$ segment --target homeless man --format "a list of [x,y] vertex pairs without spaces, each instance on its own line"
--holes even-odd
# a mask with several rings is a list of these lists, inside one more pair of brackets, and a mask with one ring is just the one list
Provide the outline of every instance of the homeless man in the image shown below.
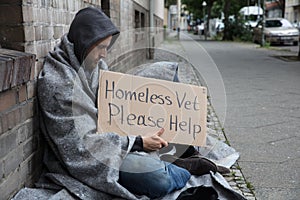
[[149,156],[148,152],[156,151],[169,144],[160,137],[164,130],[159,130],[150,137],[120,136],[114,133],[107,133],[97,134],[97,96],[99,69],[108,69],[103,59],[106,55],[107,51],[115,41],[119,34],[118,30],[107,16],[100,9],[89,7],[79,11],[72,22],[68,33],[61,38],[61,42],[45,58],[44,67],[38,78],[38,98],[41,114],[41,127],[48,144],[45,152],[44,161],[49,172],[46,176],[78,197],[84,199],[88,197],[73,191],[68,183],[77,184],[83,187],[91,199],[109,199],[116,196],[128,199],[144,199],[161,197],[185,186],[191,175],[188,170]]
[[[144,138],[131,136],[123,137],[113,133],[96,134],[97,110],[96,104],[99,67],[105,68],[105,63],[98,61],[106,56],[107,49],[112,45],[119,33],[117,29],[103,12],[95,8],[86,8],[78,12],[72,23],[68,34],[62,37],[61,41],[53,52],[49,53],[45,60],[44,67],[38,79],[38,94],[44,133],[53,153],[53,160],[46,162],[49,171],[53,173],[61,173],[71,176],[93,189],[130,199],[135,198],[125,188],[138,195],[145,195],[151,198],[159,197],[183,187],[190,177],[190,173],[185,169],[145,156],[129,152],[140,150],[155,151],[168,144],[159,136],[163,133],[163,129],[149,137]],[[119,167],[125,159],[124,163],[119,177]],[[133,161],[143,165],[130,165]],[[80,97],[78,101],[73,97],[76,90],[75,96]],[[142,167],[137,170],[133,167]],[[130,171],[137,172],[142,173],[130,173]]]

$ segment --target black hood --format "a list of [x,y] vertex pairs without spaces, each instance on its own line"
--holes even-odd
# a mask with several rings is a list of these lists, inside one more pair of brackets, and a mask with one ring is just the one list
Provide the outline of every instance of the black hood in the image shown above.
[[112,34],[113,38],[109,47],[110,48],[113,44],[119,34],[119,31],[108,17],[104,14],[102,10],[92,7],[88,7],[79,11],[72,22],[70,28],[68,35],[68,40],[74,44],[74,48],[75,54],[81,65],[84,59],[86,51],[94,44],[103,39],[104,39]]

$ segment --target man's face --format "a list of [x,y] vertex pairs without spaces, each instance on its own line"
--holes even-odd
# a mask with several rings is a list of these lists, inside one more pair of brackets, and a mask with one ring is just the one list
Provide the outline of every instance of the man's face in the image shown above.
[[107,53],[107,49],[110,44],[111,40],[112,40],[112,36],[110,36],[92,46],[88,52],[87,56],[84,61],[84,66],[85,64],[86,69],[91,70],[92,70],[96,67],[99,60],[106,57]]

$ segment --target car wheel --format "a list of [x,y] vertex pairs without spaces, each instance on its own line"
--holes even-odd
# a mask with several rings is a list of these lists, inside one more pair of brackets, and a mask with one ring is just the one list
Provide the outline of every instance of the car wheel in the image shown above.
[[298,46],[298,41],[294,41],[293,44],[294,46]]

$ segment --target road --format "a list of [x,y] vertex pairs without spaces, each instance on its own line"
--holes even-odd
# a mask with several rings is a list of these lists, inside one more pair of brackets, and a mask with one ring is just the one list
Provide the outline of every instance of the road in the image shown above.
[[[290,54],[292,52],[282,51],[276,51],[260,48],[256,45],[230,42],[198,41],[199,47],[193,42],[186,40],[181,43],[185,47],[190,60],[198,69],[203,76],[211,93],[211,97],[215,102],[217,112],[224,126],[225,133],[230,143],[240,154],[239,164],[246,179],[254,188],[255,195],[258,200],[294,200],[299,199],[300,193],[300,129],[300,62],[289,62],[273,57],[273,55]],[[217,68],[220,73],[216,73],[216,69],[210,70],[213,74],[207,75],[208,68]],[[209,65],[205,64],[208,62],[212,63]],[[224,83],[223,87],[220,82]],[[205,50],[208,54],[205,55]],[[214,79],[211,77],[218,77]]]

